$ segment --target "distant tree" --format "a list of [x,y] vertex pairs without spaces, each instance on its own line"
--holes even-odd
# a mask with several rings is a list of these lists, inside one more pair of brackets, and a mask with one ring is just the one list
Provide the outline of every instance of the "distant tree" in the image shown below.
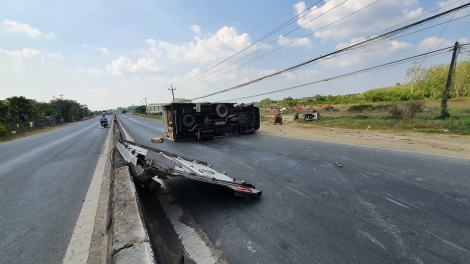
[[456,68],[455,74],[453,80],[453,86],[451,92],[451,96],[459,97],[462,96],[470,96],[470,60],[466,60],[459,63]]
[[58,117],[64,120],[65,121],[69,121],[69,115],[73,115],[80,114],[81,112],[80,108],[80,104],[74,100],[64,99],[54,99],[56,100],[51,100],[50,103],[57,109]]
[[270,98],[266,98],[262,100],[258,103],[255,104],[262,107],[268,107],[276,105],[278,102],[279,101],[271,100]]
[[57,114],[52,104],[44,102],[39,102],[34,105],[34,106],[36,110],[36,115],[37,113],[38,117],[47,116],[53,116]]
[[146,112],[146,107],[145,105],[141,105],[141,106],[136,107],[136,112],[137,112],[141,114],[145,114]]
[[23,96],[12,96],[14,97],[7,98],[6,101],[7,105],[9,106],[10,110],[23,113],[32,112],[36,111],[35,110],[33,106],[32,100],[28,99]]
[[33,101],[24,97],[24,96],[14,96],[9,98],[8,99],[7,97],[5,101],[9,108],[8,111],[9,111],[10,121],[22,122],[26,122],[28,114],[32,115],[35,111],[35,109],[33,105]]

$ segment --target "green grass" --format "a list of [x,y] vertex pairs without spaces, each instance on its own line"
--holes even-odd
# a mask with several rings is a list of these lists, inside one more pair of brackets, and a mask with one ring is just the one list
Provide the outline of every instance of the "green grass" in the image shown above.
[[[391,115],[387,115],[393,106],[390,102],[378,103],[371,103],[356,105],[335,105],[333,109],[327,110],[320,109],[323,120],[304,122],[303,119],[296,120],[295,123],[313,127],[322,127],[363,130],[371,130],[397,132],[439,133],[470,135],[470,98],[457,98],[448,100],[448,112],[451,116],[446,119],[440,119],[440,100],[423,100],[425,108],[423,112],[419,114],[413,119],[409,121],[404,121],[393,118]],[[289,110],[283,113],[283,117],[292,116],[297,112],[302,119],[302,114],[306,113],[311,109],[305,109],[301,111]],[[271,121],[274,115],[263,109],[261,112],[262,116],[261,121]]]
[[135,114],[142,117],[151,119],[162,120],[162,115],[160,114]]

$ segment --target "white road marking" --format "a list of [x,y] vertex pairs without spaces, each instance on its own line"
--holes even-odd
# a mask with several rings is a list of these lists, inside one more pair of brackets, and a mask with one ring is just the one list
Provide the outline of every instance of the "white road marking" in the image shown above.
[[109,140],[112,134],[112,129],[109,129],[108,133],[96,166],[93,177],[89,186],[87,194],[77,221],[63,261],[63,263],[85,263],[87,262],[95,220],[101,188],[107,157],[108,159],[109,147]]
[[375,244],[379,246],[383,249],[385,250],[385,246],[371,235],[366,232],[359,229],[358,232],[367,238]]
[[130,141],[134,141],[132,137],[130,137],[130,136],[127,132],[121,124],[120,127],[121,128],[123,133],[125,134],[123,135],[126,140]]
[[[172,203],[173,199],[171,195],[159,195],[159,200],[162,207],[164,211],[174,228],[179,237],[186,251],[196,263],[201,264],[205,263],[210,264],[216,263],[217,259],[213,256],[210,249],[194,228],[187,225],[180,221],[180,219],[184,213],[180,206],[178,204]],[[162,190],[166,189],[168,188],[164,182],[162,182]]]
[[386,197],[384,198],[394,203],[406,208],[412,210],[412,209],[404,205],[393,200]]

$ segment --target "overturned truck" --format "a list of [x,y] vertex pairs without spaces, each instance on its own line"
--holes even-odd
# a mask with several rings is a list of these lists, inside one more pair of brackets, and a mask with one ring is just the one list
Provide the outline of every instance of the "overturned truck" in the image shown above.
[[251,104],[219,103],[173,103],[163,106],[163,120],[165,133],[165,137],[170,140],[176,141],[180,141],[196,139],[210,139],[217,136],[222,136],[226,134],[238,134],[251,133],[260,128],[260,117],[259,108]]

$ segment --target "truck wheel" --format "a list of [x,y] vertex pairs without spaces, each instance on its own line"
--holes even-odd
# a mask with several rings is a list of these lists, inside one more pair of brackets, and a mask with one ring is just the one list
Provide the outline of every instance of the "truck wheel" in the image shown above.
[[195,125],[196,121],[195,117],[193,115],[189,114],[185,115],[184,115],[182,119],[182,122],[185,127],[191,127]]
[[228,113],[228,109],[226,105],[224,104],[221,104],[217,105],[216,110],[216,114],[219,116],[217,117],[223,118],[227,117]]

